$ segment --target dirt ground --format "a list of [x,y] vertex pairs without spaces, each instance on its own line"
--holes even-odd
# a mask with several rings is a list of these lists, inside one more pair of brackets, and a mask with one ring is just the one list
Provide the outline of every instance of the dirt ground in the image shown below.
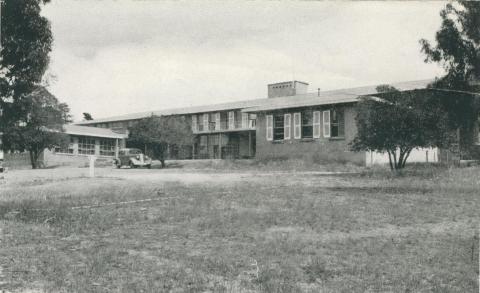
[[[278,180],[290,182],[297,182],[301,176],[317,176],[325,178],[325,183],[329,186],[337,186],[331,183],[339,181],[335,177],[344,175],[345,176],[355,173],[347,172],[315,171],[236,171],[230,171],[226,172],[218,171],[206,170],[158,169],[135,169],[125,168],[119,169],[106,167],[95,168],[94,175],[96,179],[122,179],[140,182],[178,182],[186,184],[198,183],[225,184],[240,182],[247,182],[251,181],[256,182],[264,180],[267,176],[272,181]],[[63,168],[42,169],[34,170],[29,169],[23,170],[13,170],[3,173],[4,180],[0,181],[0,184],[11,187],[15,187],[19,184],[28,184],[33,182],[54,181],[89,177],[89,168],[83,168],[61,167]]]

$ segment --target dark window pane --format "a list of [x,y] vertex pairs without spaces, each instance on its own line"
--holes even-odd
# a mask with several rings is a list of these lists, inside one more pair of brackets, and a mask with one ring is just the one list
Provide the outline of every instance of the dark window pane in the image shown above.
[[302,126],[302,138],[312,138],[313,136],[313,127],[311,126]]
[[282,114],[278,114],[274,116],[274,120],[273,139],[276,140],[283,140],[284,138],[284,115]]
[[345,130],[345,126],[344,115],[343,109],[336,109],[331,111],[331,137],[344,137]]
[[302,135],[301,133],[302,138],[312,138],[313,136],[313,111],[311,110],[305,110],[301,112],[302,124]]
[[307,126],[309,125],[313,125],[313,111],[311,110],[306,110],[301,112],[302,124],[303,125]]

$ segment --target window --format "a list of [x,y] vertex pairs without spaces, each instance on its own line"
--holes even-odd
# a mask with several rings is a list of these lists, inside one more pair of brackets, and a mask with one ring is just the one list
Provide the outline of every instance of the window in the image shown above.
[[313,114],[312,110],[305,110],[301,112],[301,121],[302,119],[301,126],[301,137],[304,138],[312,138],[313,136]]
[[282,114],[278,114],[274,116],[273,135],[273,139],[276,140],[283,140],[284,138],[284,115]]
[[142,154],[142,151],[138,149],[130,149],[129,152],[130,155]]
[[201,137],[200,135],[199,152],[199,153],[204,155],[205,154],[207,153],[208,137],[206,135],[202,135]]
[[291,137],[291,114],[285,114],[284,117],[284,139],[290,139]]
[[220,137],[221,136],[217,134],[215,135],[209,135],[208,138],[208,145],[219,145]]
[[200,114],[198,115],[194,115],[196,116],[197,130],[199,131],[203,131],[204,129],[204,125],[202,119],[202,115]]
[[221,130],[221,113],[219,112],[215,114],[215,130]]
[[95,153],[95,139],[87,137],[79,137],[78,142],[78,153],[84,155],[94,155]]
[[103,156],[115,156],[115,143],[114,139],[103,139],[101,140],[100,141],[100,155]]
[[192,131],[194,132],[198,131],[198,127],[197,122],[198,122],[197,117],[197,115],[192,115],[192,122],[191,127],[192,125]]
[[209,129],[209,115],[210,114],[206,113],[204,114],[203,115],[203,130],[206,131]]
[[64,154],[74,154],[74,148],[73,144],[74,142],[73,137],[70,137],[69,140],[69,144],[65,146],[61,146],[55,147],[55,153]]
[[251,129],[255,129],[256,125],[256,114],[249,114],[249,128]]
[[320,138],[321,124],[321,112],[319,111],[314,111],[313,114],[313,138]]
[[294,113],[293,120],[293,128],[294,138],[296,139],[300,139],[301,137],[301,113]]
[[221,130],[225,130],[228,129],[228,112],[220,112],[220,128]]
[[216,130],[216,113],[211,113],[209,116],[209,126],[208,130]]
[[229,111],[231,112],[228,112],[228,129],[235,129],[235,116],[233,111]]
[[344,121],[344,114],[342,110],[334,109],[331,112],[331,137],[344,137],[345,124]]
[[242,128],[246,129],[247,127],[248,129],[248,125],[249,121],[248,123],[249,118],[249,114],[247,113],[242,113]]

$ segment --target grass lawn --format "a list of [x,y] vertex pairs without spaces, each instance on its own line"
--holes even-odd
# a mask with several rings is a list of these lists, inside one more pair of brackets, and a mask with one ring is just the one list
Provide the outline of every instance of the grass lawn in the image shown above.
[[[478,292],[479,261],[478,252],[478,226],[480,215],[480,167],[412,172],[396,177],[374,172],[344,176],[323,176],[313,173],[277,173],[201,174],[180,173],[175,178],[167,174],[172,170],[105,170],[98,178],[85,178],[78,174],[67,177],[69,169],[42,171],[42,176],[34,177],[35,171],[11,172],[0,186],[0,292],[94,292]],[[155,199],[151,201],[74,210],[70,207],[130,201],[141,199]],[[195,176],[204,176],[202,180],[184,180]],[[128,176],[137,172],[148,176]]]

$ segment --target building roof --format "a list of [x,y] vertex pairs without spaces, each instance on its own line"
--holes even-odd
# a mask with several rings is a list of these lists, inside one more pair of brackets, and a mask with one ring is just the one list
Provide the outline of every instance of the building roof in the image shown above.
[[[281,97],[256,99],[225,103],[191,107],[169,109],[136,113],[104,118],[87,121],[78,122],[77,125],[87,125],[101,123],[136,120],[153,116],[161,116],[180,115],[231,110],[241,110],[245,112],[257,112],[281,109],[302,107],[331,104],[347,103],[356,102],[359,97],[376,93],[377,84],[373,86],[368,86],[328,91],[321,92],[319,97],[318,92]],[[412,81],[389,84],[402,91],[424,88],[434,80],[422,80],[418,81]]]
[[[242,110],[244,112],[259,112],[292,108],[298,108],[312,106],[358,102],[359,97],[372,95],[377,93],[376,89],[377,85],[373,86],[369,86],[344,89],[320,92],[320,96],[318,92],[286,97],[269,98],[270,103],[258,106],[249,107]],[[390,85],[401,91],[403,91],[426,88],[427,85],[433,81],[431,80],[423,80],[419,81],[414,81],[395,83]]]
[[211,112],[215,112],[229,110],[242,109],[250,107],[258,106],[262,105],[267,102],[268,99],[262,98],[264,99],[256,99],[233,102],[224,103],[189,107],[168,109],[155,111],[151,111],[136,113],[122,115],[79,122],[74,124],[81,125],[87,125],[100,123],[107,122],[112,122],[134,120],[145,118],[152,116],[161,116],[180,115],[200,113]]
[[75,125],[67,124],[69,125],[64,125],[64,132],[68,134],[74,135],[89,136],[95,137],[112,138],[116,138],[121,139],[126,138],[129,136],[127,134],[123,134],[115,132],[110,129],[104,128],[92,127]]

